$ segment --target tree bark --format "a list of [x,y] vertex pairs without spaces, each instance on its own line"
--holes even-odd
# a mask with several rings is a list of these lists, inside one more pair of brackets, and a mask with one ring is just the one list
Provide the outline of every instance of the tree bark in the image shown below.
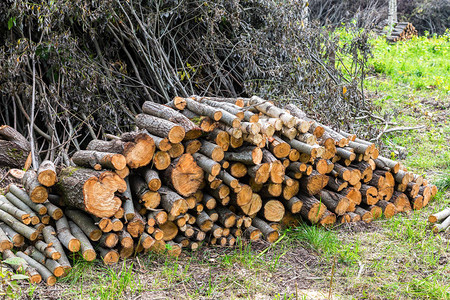
[[104,168],[115,170],[123,170],[126,166],[126,158],[122,154],[114,153],[102,152],[90,150],[79,150],[72,155],[72,160],[77,166],[92,168],[96,170],[100,170]]
[[0,128],[0,166],[3,166],[22,169],[24,166],[30,154],[31,149],[29,143],[21,134],[11,127],[7,125],[2,125]]
[[48,193],[46,188],[38,182],[37,175],[36,171],[32,170],[28,170],[24,175],[22,182],[25,189],[31,200],[36,203],[42,203],[46,201],[48,197]]
[[95,225],[93,220],[90,216],[83,212],[79,210],[71,209],[66,209],[65,211],[65,215],[71,219],[77,226],[79,226],[86,236],[92,241],[97,241],[101,238],[102,234],[102,231]]

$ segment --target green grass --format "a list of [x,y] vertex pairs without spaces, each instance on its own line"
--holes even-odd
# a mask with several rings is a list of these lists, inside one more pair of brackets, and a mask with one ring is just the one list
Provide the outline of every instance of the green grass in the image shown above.
[[405,84],[417,90],[429,89],[430,90],[436,89],[446,94],[450,92],[450,31],[447,34],[440,37],[430,37],[426,36],[416,37],[407,41],[403,41],[392,44],[387,43],[384,38],[379,38],[372,41],[373,45],[373,57],[370,62],[376,72],[388,76],[394,84]]

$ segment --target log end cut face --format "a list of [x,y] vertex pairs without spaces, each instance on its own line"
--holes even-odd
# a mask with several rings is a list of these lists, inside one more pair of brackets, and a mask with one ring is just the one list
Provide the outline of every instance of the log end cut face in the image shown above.
[[[95,177],[90,177],[85,183],[83,187],[84,203],[87,211],[100,218],[108,218],[113,216],[121,206],[122,202],[119,198],[113,194],[118,190],[116,186],[112,184],[107,180],[103,181]],[[115,176],[119,177],[123,181],[118,175]],[[126,184],[124,180],[125,186]]]
[[155,152],[155,147],[156,149],[155,143],[149,135],[142,133],[135,138],[133,142],[129,142],[125,144],[123,155],[125,156],[127,165],[131,168],[137,168],[145,166],[149,164]]
[[183,196],[189,196],[193,194],[197,191],[201,184],[204,178],[204,174],[202,169],[197,165],[191,154],[185,154],[180,157],[171,175],[171,179],[174,187],[179,194]]

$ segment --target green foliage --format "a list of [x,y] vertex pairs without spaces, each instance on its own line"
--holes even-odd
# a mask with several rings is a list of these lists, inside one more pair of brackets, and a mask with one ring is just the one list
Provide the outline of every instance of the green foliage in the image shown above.
[[439,36],[425,36],[417,37],[407,41],[398,42],[394,44],[390,44],[382,37],[372,40],[373,52],[373,58],[369,60],[375,72],[389,76],[395,84],[406,84],[417,90],[426,89],[436,89],[446,94],[450,93],[450,30],[445,35]]
[[[20,288],[17,281],[20,280],[27,280],[30,278],[24,274],[19,274],[12,272],[9,268],[0,267],[0,296],[9,298],[14,299],[18,299],[22,296],[19,292]],[[9,258],[1,262],[8,265],[19,266],[25,263],[23,259],[19,257],[15,257],[13,258]]]

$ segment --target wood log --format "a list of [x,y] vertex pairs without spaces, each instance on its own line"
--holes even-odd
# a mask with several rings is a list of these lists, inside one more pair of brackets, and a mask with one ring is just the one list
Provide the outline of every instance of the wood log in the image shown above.
[[159,206],[161,199],[161,195],[157,192],[151,190],[157,190],[161,187],[161,182],[156,172],[152,170],[145,169],[143,172],[146,178],[146,180],[139,176],[135,174],[129,177],[129,182],[132,194],[132,198],[137,199],[143,204],[146,209],[153,209]]
[[134,239],[138,237],[144,232],[145,228],[145,224],[144,220],[141,215],[137,212],[135,212],[134,217],[134,218],[127,223],[126,229]]
[[144,131],[138,131],[136,132],[124,133],[120,139],[116,139],[112,141],[92,140],[87,146],[86,150],[93,150],[101,152],[105,152],[122,154],[126,159],[127,167],[134,169],[149,164],[155,152],[155,143],[152,137]]
[[282,183],[284,179],[285,172],[285,168],[279,160],[271,153],[266,149],[262,149],[263,155],[263,159],[261,160],[265,163],[269,163],[271,167],[270,170],[270,178],[273,183]]
[[47,208],[43,204],[35,203],[33,202],[25,191],[19,188],[15,184],[10,184],[7,189],[10,192],[6,194],[6,198],[15,206],[20,209],[30,214],[31,219],[33,224],[34,222],[33,218],[36,219],[36,215],[32,211],[39,213],[37,214],[43,215],[47,213]]
[[450,207],[447,208],[439,212],[432,214],[428,217],[428,221],[431,223],[436,223],[441,221],[445,219],[450,216]]
[[6,167],[17,168],[22,169],[28,160],[31,160],[30,152],[31,150],[30,143],[17,131],[13,128],[7,125],[2,125],[0,128],[0,166]]
[[[243,184],[238,192],[233,192],[230,194],[231,200],[239,206],[247,205],[251,202],[252,196],[253,193],[251,188],[249,185]],[[223,199],[221,202],[223,206],[224,205],[223,203]]]
[[387,219],[391,218],[397,213],[395,205],[393,203],[383,200],[381,200],[375,205],[379,206],[382,210],[383,216]]
[[338,192],[339,192],[348,187],[348,182],[343,180],[339,178],[330,178],[326,187],[333,191]]
[[320,192],[328,183],[329,177],[325,175],[319,174],[316,170],[312,171],[311,175],[306,177],[303,177],[299,179],[300,189],[305,192],[312,196]]
[[47,202],[44,203],[44,205],[48,213],[51,217],[51,218],[55,220],[59,220],[64,215],[62,209],[51,203],[47,201]]
[[268,163],[262,163],[254,166],[248,167],[247,172],[250,177],[253,178],[255,183],[260,184],[266,183],[270,176],[270,164]]
[[[146,132],[147,135],[151,137],[154,141],[156,148],[157,148],[161,151],[165,151],[165,152],[169,151],[172,147],[172,144],[167,137],[160,137],[155,135],[149,134],[151,133]],[[190,142],[191,141],[187,141],[186,143]]]
[[244,177],[247,173],[247,166],[239,162],[235,162],[230,165],[229,171],[232,176],[236,178],[240,178]]
[[240,208],[244,214],[249,215],[254,215],[261,210],[262,206],[262,200],[259,194],[255,193],[252,193],[251,201],[248,203],[244,205],[241,205]]
[[309,132],[313,134],[318,138],[319,138],[324,134],[325,130],[318,122],[307,117],[305,113],[299,108],[293,104],[289,104],[284,107],[284,108],[288,110],[292,115],[301,120],[309,122],[310,124]]
[[434,224],[433,229],[432,229],[434,233],[437,233],[441,231],[447,230],[450,226],[450,217],[448,217],[440,224]]
[[33,268],[38,271],[47,285],[52,286],[56,284],[56,277],[43,265],[39,263],[32,258],[20,251],[19,251],[15,254],[19,257],[25,260],[27,264],[31,266]]
[[360,191],[362,196],[362,203],[366,204],[367,205],[375,205],[378,201],[379,200],[378,195],[378,190],[374,187],[368,185],[362,184]]
[[[36,269],[32,267],[24,260],[18,264],[12,264],[11,267],[17,272],[23,273],[21,272],[23,272],[28,275],[31,283],[40,283],[42,279],[41,275],[38,273]],[[9,259],[17,259],[17,256],[10,250],[7,250],[3,251],[2,256],[4,260]]]
[[58,238],[61,242],[65,248],[72,252],[77,252],[79,251],[81,246],[79,240],[73,236],[70,230],[70,227],[67,219],[64,215],[63,217],[56,221],[56,226]]
[[293,197],[287,201],[286,205],[290,212],[294,214],[300,213],[303,206],[303,201],[296,197]]
[[61,199],[66,205],[78,208],[98,217],[110,217],[114,215],[121,206],[121,200],[113,193],[118,192],[123,193],[127,187],[126,182],[116,174],[110,171],[100,172],[82,168],[75,168],[69,167],[62,170],[59,175],[59,182],[57,186]]
[[4,210],[3,211],[8,213],[13,216],[18,220],[20,220],[23,224],[27,225],[31,223],[30,215],[11,204],[4,196],[0,196],[0,210]]
[[163,240],[165,241],[169,241],[175,238],[175,237],[178,233],[178,226],[174,223],[170,221],[167,221],[167,222],[159,226],[159,227],[163,232]]
[[328,210],[327,210],[321,218],[318,223],[321,226],[326,227],[333,226],[336,222],[337,219],[336,214]]
[[205,104],[201,103],[189,98],[185,98],[186,104],[186,108],[197,114],[201,116],[206,116],[214,120],[214,121],[218,121],[222,119],[223,113],[223,112]]
[[11,250],[13,247],[12,239],[10,240],[5,232],[0,226],[0,252],[2,252],[5,250]]
[[343,215],[347,210],[347,209],[350,204],[350,200],[347,198],[337,193],[331,191],[323,190],[315,197],[317,198],[331,211],[335,213],[337,215]]
[[303,205],[300,212],[301,216],[306,220],[310,220],[309,221],[314,224],[318,222],[323,215],[327,209],[325,205],[317,200],[315,197],[304,195],[299,193],[297,196],[303,203]]
[[409,200],[406,194],[399,192],[395,191],[393,194],[392,198],[388,201],[391,202],[395,205],[395,206],[398,212],[405,212],[411,210]]
[[275,242],[279,237],[279,233],[271,227],[266,222],[261,219],[256,217],[257,218],[253,218],[252,223],[252,225],[260,230],[265,240],[271,243]]
[[19,233],[23,236],[32,241],[36,240],[39,234],[37,230],[17,221],[13,216],[4,211],[0,210],[0,220],[4,222],[10,227],[14,230]]
[[355,213],[359,215],[362,218],[360,219],[366,223],[370,223],[373,219],[372,213],[371,212],[364,209],[358,206],[359,207],[356,207]]
[[52,244],[48,244],[40,240],[37,240],[34,244],[34,245],[41,253],[45,255],[45,257],[55,260],[57,260],[61,258],[62,254],[59,252],[53,247],[52,248]]
[[202,144],[200,143],[202,142],[196,139],[195,140],[191,140],[183,142],[184,148],[185,148],[185,152],[191,154],[197,153],[200,149]]
[[177,158],[181,156],[184,152],[184,147],[182,143],[175,143],[177,144],[172,144],[172,146],[168,153],[171,158]]
[[184,198],[183,198],[179,195],[167,187],[163,186],[160,188],[161,198],[161,204],[164,209],[172,215],[175,216],[186,213],[188,209],[188,205]]
[[309,155],[313,158],[320,158],[325,152],[325,148],[321,146],[317,145],[313,145],[313,146],[301,142],[295,139],[289,140],[283,137],[283,140],[288,143],[291,147],[297,150],[302,153],[308,154]]
[[212,228],[214,223],[213,222],[210,218],[208,214],[205,212],[203,211],[197,216],[196,223],[199,227],[201,231],[206,232],[210,231]]
[[194,153],[192,156],[199,167],[203,169],[204,171],[213,176],[217,176],[220,172],[221,168],[220,164],[206,156],[202,154],[198,153]]
[[111,265],[117,263],[119,260],[120,255],[119,254],[115,249],[112,249],[101,247],[98,248],[100,256],[105,264],[107,265]]
[[177,124],[167,120],[153,116],[145,114],[138,114],[135,121],[137,126],[142,129],[146,130],[150,133],[162,137],[167,137],[171,143],[180,143],[184,139],[186,134],[185,129],[181,126]]
[[101,238],[102,234],[102,231],[96,226],[95,225],[93,219],[88,215],[85,213],[79,210],[71,209],[66,209],[64,213],[69,218],[78,226],[79,226],[86,236],[92,241],[97,241]]
[[272,104],[267,102],[260,98],[254,95],[248,103],[251,105],[254,105],[256,109],[257,109],[261,112],[271,117],[280,119],[286,127],[291,128],[296,124],[296,118],[289,113],[277,107]]
[[411,202],[411,208],[412,206],[413,210],[419,210],[423,208],[424,207],[423,202],[424,197],[420,195],[416,197],[412,199],[411,198],[410,204]]
[[266,201],[263,200],[263,206],[260,212],[260,215],[266,220],[272,222],[277,222],[281,221],[285,213],[285,209],[283,204],[279,201],[274,199]]
[[122,230],[124,226],[123,222],[119,219],[118,218],[114,218],[111,220],[112,226],[112,231],[117,232],[121,231]]
[[375,163],[377,167],[378,168],[383,170],[393,172],[391,173],[396,174],[400,169],[400,163],[398,162],[393,161],[389,159],[380,156],[376,159],[374,159]]
[[48,193],[46,187],[40,184],[37,178],[37,174],[36,171],[32,170],[28,170],[24,175],[22,181],[24,187],[31,200],[36,203],[42,203],[46,201],[48,197]]
[[284,199],[287,200],[288,200],[297,195],[300,189],[300,185],[298,181],[296,180],[292,180],[293,182],[293,184],[289,186],[287,185],[283,187],[283,192],[282,194]]
[[122,154],[114,153],[102,152],[90,150],[79,150],[72,155],[72,160],[77,166],[92,168],[96,170],[100,170],[104,168],[116,170],[123,170],[126,166],[126,158]]
[[243,233],[244,238],[248,239],[251,241],[256,241],[260,239],[262,235],[261,231],[257,228],[253,226],[250,226],[246,228]]
[[167,106],[160,104],[148,101],[146,101],[142,106],[142,111],[147,114],[170,121],[183,127],[186,134],[185,138],[188,140],[197,139],[202,133],[201,129],[185,116],[177,111]]
[[23,246],[25,242],[25,240],[23,236],[7,225],[3,223],[0,223],[0,227],[2,230],[13,244],[13,246],[18,248]]
[[263,158],[263,153],[261,149],[257,147],[244,147],[239,149],[239,152],[225,152],[224,154],[224,158],[227,162],[228,161],[240,162],[247,165],[257,165],[261,163]]
[[[154,219],[156,222],[156,224],[161,225],[167,222],[168,220],[168,215],[166,211],[162,210],[159,210],[155,211],[150,211],[147,216],[147,219],[149,220]],[[146,222],[148,223],[150,221]],[[148,225],[150,225],[149,223]]]
[[40,184],[46,187],[50,187],[54,185],[57,181],[56,170],[55,166],[53,162],[49,160],[44,160],[40,165],[38,170],[37,173],[37,178]]

